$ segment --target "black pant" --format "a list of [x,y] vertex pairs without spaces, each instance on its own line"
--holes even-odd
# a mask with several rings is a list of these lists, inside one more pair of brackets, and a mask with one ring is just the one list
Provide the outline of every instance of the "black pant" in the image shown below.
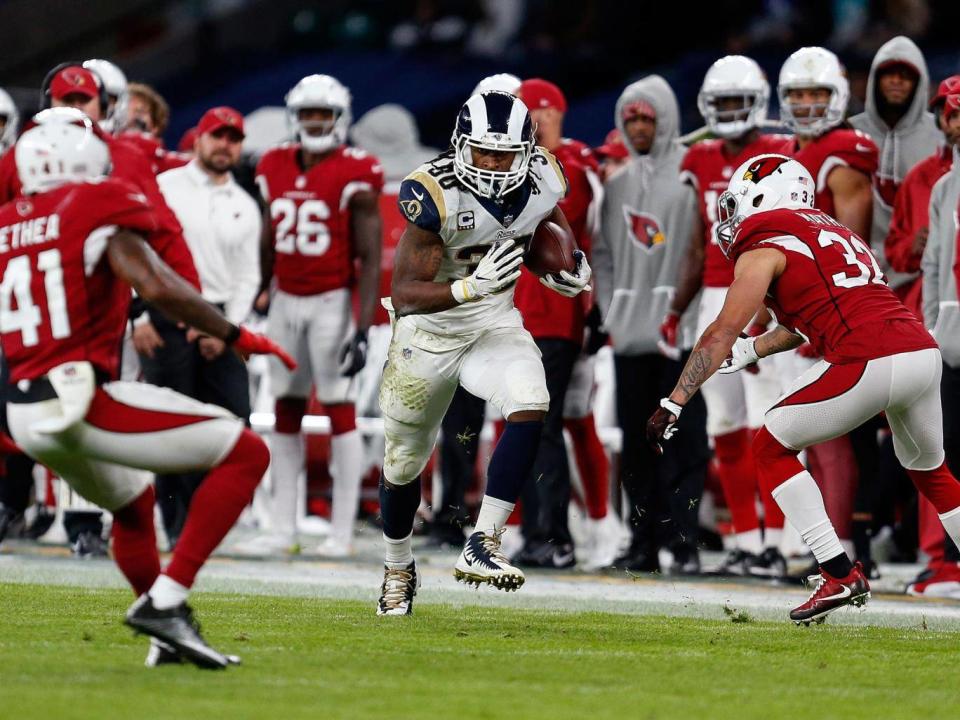
[[565,398],[575,364],[582,347],[570,340],[553,338],[539,338],[535,341],[541,353],[550,400],[535,461],[522,493],[522,527],[525,543],[529,546],[548,542],[555,545],[573,544],[568,524],[568,513],[571,491],[568,461],[563,431],[563,413]]
[[[960,478],[960,368],[952,368],[944,362],[941,386],[941,401],[943,417],[944,444],[947,467],[955,477]],[[945,536],[945,560],[960,562],[960,552],[955,544],[949,536]]]
[[658,354],[631,356],[615,354],[617,415],[622,434],[622,447],[620,463],[620,479],[630,501],[631,553],[643,552],[653,555],[660,546],[673,550],[696,547],[698,506],[702,495],[709,454],[706,432],[706,408],[700,392],[688,402],[679,418],[677,436],[664,444],[664,454],[658,457],[646,442],[646,422],[664,397],[672,390],[683,366]]
[[[212,361],[205,360],[200,354],[196,343],[186,342],[186,332],[156,310],[150,309],[151,321],[164,342],[163,347],[157,348],[153,358],[140,357],[144,378],[150,384],[175,390],[189,397],[225,408],[245,421],[249,420],[250,408],[248,374],[244,363],[230,348]],[[167,535],[173,543],[181,532],[192,495],[204,477],[205,473],[183,473],[156,476],[156,493]]]
[[463,526],[470,523],[470,515],[466,506],[465,492],[474,479],[480,432],[484,422],[485,402],[458,386],[442,422],[442,431],[439,452],[442,494],[440,506],[435,506],[432,534],[438,538],[451,540],[462,539]]

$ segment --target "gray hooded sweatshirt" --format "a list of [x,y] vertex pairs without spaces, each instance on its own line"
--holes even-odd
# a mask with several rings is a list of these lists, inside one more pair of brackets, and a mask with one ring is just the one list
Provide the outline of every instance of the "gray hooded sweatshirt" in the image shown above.
[[[885,258],[884,245],[889,229],[895,195],[905,175],[920,161],[934,153],[943,140],[931,113],[926,110],[929,93],[929,75],[923,54],[914,42],[905,36],[898,36],[883,44],[874,57],[868,79],[864,112],[850,118],[849,122],[855,128],[869,135],[879,148],[879,168],[874,179],[874,196],[871,235],[871,245],[891,286],[897,287],[916,275],[892,272]],[[910,108],[892,129],[879,117],[876,78],[880,66],[895,61],[901,61],[915,68],[919,77]]]
[[351,128],[351,138],[356,145],[377,157],[383,166],[386,182],[399,184],[410,172],[439,154],[439,150],[419,145],[419,133],[413,115],[399,104],[383,104],[372,109],[363,115]]
[[[693,220],[697,211],[695,191],[681,180],[679,172],[685,149],[679,141],[679,110],[674,92],[662,77],[652,74],[628,86],[617,101],[615,115],[616,125],[625,138],[622,117],[623,108],[632,102],[645,101],[654,108],[657,118],[655,137],[649,154],[639,155],[629,142],[624,142],[631,155],[631,160],[605,183],[602,209],[601,232],[593,246],[593,268],[597,299],[616,354],[633,355],[656,353],[660,326],[675,291],[681,258],[688,251]],[[684,318],[688,323],[696,317],[696,303],[692,303]]]
[[960,304],[954,270],[958,232],[958,205],[960,201],[960,150],[953,148],[953,168],[936,182],[932,191],[929,209],[929,236],[921,261],[923,280],[922,292],[924,322],[940,346],[943,359],[951,368],[960,369]]

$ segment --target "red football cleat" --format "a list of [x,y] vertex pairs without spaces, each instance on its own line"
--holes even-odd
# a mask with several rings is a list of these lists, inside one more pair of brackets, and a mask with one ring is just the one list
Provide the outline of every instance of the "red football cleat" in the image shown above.
[[920,582],[911,583],[907,588],[906,593],[914,596],[956,599],[960,599],[960,564],[945,562],[938,567],[931,576]]
[[857,562],[851,572],[845,578],[835,578],[822,570],[820,576],[810,576],[816,583],[813,591],[808,600],[790,612],[790,619],[796,623],[808,625],[812,622],[822,623],[828,614],[841,607],[852,605],[856,607],[862,607],[870,597],[870,587],[861,563]]

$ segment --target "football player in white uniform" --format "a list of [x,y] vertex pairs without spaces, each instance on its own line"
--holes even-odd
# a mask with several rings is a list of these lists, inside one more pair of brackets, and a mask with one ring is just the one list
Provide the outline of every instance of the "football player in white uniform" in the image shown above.
[[[532,124],[524,102],[507,93],[494,91],[472,96],[461,109],[452,138],[452,148],[410,174],[401,185],[399,205],[408,222],[397,249],[391,296],[392,338],[380,394],[386,446],[379,494],[386,550],[385,572],[377,612],[382,615],[409,614],[419,581],[411,549],[412,526],[420,499],[420,475],[433,449],[442,418],[458,384],[494,406],[508,422],[489,464],[486,490],[474,531],[467,539],[453,573],[459,581],[513,590],[524,583],[524,573],[509,563],[499,547],[504,527],[535,458],[549,398],[539,352],[513,303],[513,291],[527,245],[541,221],[551,220],[570,230],[557,204],[567,190],[562,168],[549,152],[534,145]],[[573,296],[585,289],[592,273],[582,252],[576,250],[577,270],[543,277],[542,282],[563,295]]]

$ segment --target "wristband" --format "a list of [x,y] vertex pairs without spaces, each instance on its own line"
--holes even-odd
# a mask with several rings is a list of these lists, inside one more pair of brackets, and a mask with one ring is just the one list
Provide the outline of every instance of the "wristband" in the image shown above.
[[462,304],[473,299],[468,281],[465,279],[454,281],[451,285],[451,292],[453,297],[458,304]]
[[672,401],[668,398],[663,398],[660,402],[660,406],[668,411],[678,419],[684,406],[682,406]]

